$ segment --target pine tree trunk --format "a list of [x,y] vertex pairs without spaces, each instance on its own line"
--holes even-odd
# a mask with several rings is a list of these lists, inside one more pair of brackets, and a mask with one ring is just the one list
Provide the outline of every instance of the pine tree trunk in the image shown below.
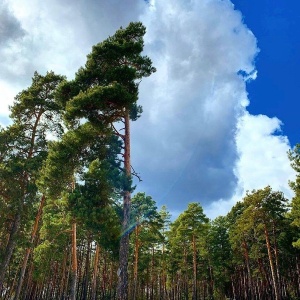
[[89,235],[87,242],[87,247],[85,263],[85,269],[83,281],[82,285],[82,289],[81,298],[82,300],[86,300],[87,298],[88,291],[88,287],[90,268],[90,261],[91,243],[90,241],[91,239]]
[[96,299],[97,284],[98,268],[99,256],[100,248],[98,244],[96,244],[96,250],[94,260],[93,280],[92,283],[92,292],[91,299],[94,300]]
[[30,296],[31,292],[31,288],[33,284],[32,282],[33,280],[33,276],[34,264],[32,260],[29,266],[27,274],[25,283],[24,281],[23,284],[23,290],[24,298],[27,299],[31,299]]
[[153,299],[154,299],[154,253],[155,255],[154,247],[152,247],[152,251],[151,266],[151,292],[150,296],[151,294],[150,298]]
[[107,271],[107,253],[105,253],[104,258],[103,266],[102,271],[102,285],[103,293],[104,297],[106,297],[108,276]]
[[[118,285],[117,292],[119,300],[128,300],[128,265],[129,243],[129,231],[128,233],[130,218],[131,196],[131,191],[125,190],[123,193],[123,215],[122,230],[122,234],[120,242],[119,256]],[[130,178],[131,176],[130,150],[130,127],[129,112],[125,110],[125,115],[124,120],[125,124],[124,147],[124,167],[127,177]]]
[[231,275],[231,283],[232,287],[233,299],[236,299],[237,298],[235,288],[235,281],[233,275]]
[[15,246],[15,239],[20,227],[21,221],[21,210],[19,210],[16,215],[14,219],[8,242],[5,250],[4,257],[4,258],[0,266],[0,290],[1,290],[3,285],[6,272],[8,266]]
[[197,292],[197,253],[196,244],[195,235],[193,234],[192,238],[193,256],[193,286],[192,299],[194,300],[198,299]]
[[41,199],[40,205],[37,213],[34,225],[32,231],[30,243],[31,243],[31,247],[29,247],[26,251],[23,262],[17,287],[14,299],[17,300],[19,299],[19,297],[22,287],[26,269],[27,267],[28,260],[32,249],[33,244],[35,240],[36,235],[38,228],[38,227],[45,201],[45,196],[43,195]]
[[[250,295],[249,294],[250,299],[254,296],[252,283],[252,279],[250,265],[249,256],[248,247],[246,241],[244,240],[242,244],[244,249],[244,255],[246,263],[247,270],[248,276],[248,283],[249,287]],[[245,289],[245,293],[247,291],[246,287]]]
[[300,293],[300,270],[299,261],[299,257],[300,256],[296,255],[296,266],[297,282],[297,291],[299,295]]
[[[162,275],[161,273],[162,281],[162,299],[166,299],[167,295],[167,288],[166,283],[167,279],[166,272],[165,253],[165,242],[163,242],[162,249]],[[163,236],[164,234],[164,228],[163,230]]]
[[76,296],[77,278],[77,251],[76,232],[76,225],[75,221],[72,225],[72,262],[71,279],[70,296],[70,300],[76,300]]
[[273,221],[273,226],[274,244],[274,252],[275,260],[276,272],[278,283],[277,282],[278,286],[279,293],[280,295],[282,294],[281,287],[281,279],[279,267],[279,261],[278,248],[276,236],[276,230],[274,222]]
[[134,300],[136,299],[137,291],[138,270],[139,246],[139,239],[138,241],[139,235],[139,225],[137,224],[135,228],[135,244],[134,261],[134,285],[133,298]]
[[275,300],[279,300],[280,298],[278,290],[278,287],[276,277],[275,269],[273,260],[271,251],[271,247],[270,243],[269,236],[266,224],[264,224],[264,230],[268,255],[271,271],[272,278],[274,291],[275,296]]
[[110,299],[114,299],[112,295],[113,295],[114,285],[114,265],[113,261],[110,261],[110,268],[109,283],[109,297]]
[[59,289],[59,299],[64,299],[65,286],[66,278],[67,261],[68,257],[68,253],[66,250],[66,253],[65,253],[63,262],[62,271],[61,279]]

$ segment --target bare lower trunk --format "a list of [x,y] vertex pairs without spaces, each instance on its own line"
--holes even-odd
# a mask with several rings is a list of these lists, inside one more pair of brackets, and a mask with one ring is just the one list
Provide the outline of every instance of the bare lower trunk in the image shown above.
[[273,260],[271,251],[271,247],[269,237],[268,231],[266,225],[264,225],[264,229],[266,242],[267,247],[268,255],[271,271],[272,278],[273,284],[274,289],[275,299],[278,300],[281,298],[279,295],[278,287],[277,282],[276,276],[274,263]]
[[196,243],[195,236],[194,233],[192,238],[193,256],[193,288],[192,299],[194,300],[198,299],[197,292],[197,254]]
[[[122,234],[120,242],[119,257],[118,282],[117,292],[119,300],[128,300],[128,264],[129,242],[129,232],[128,232],[130,220],[131,194],[131,192],[127,190],[123,191],[123,215],[122,230]],[[130,178],[131,176],[130,150],[130,127],[129,112],[127,110],[124,117],[125,128],[124,143],[124,167],[127,177]]]
[[87,294],[88,294],[89,277],[90,269],[90,262],[91,244],[91,238],[92,237],[88,236],[87,245],[87,247],[84,272],[83,280],[81,292],[81,298],[82,300],[86,300],[88,296]]
[[75,221],[72,225],[72,262],[71,279],[70,296],[70,300],[76,300],[76,296],[77,278],[77,251],[76,232],[76,225]]
[[21,211],[18,211],[16,215],[13,224],[10,234],[8,242],[5,250],[4,257],[3,261],[0,266],[0,290],[1,290],[3,285],[6,272],[8,266],[14,249],[15,247],[15,242],[16,236],[19,230],[21,221]]
[[135,241],[134,266],[134,284],[133,299],[135,300],[137,295],[138,282],[138,267],[139,243],[139,226],[137,223],[135,230],[136,239]]
[[64,256],[64,258],[62,270],[62,275],[60,283],[59,292],[59,298],[57,299],[64,299],[65,287],[66,277],[67,261],[68,257],[68,253],[66,252]]
[[119,266],[118,275],[119,279],[118,284],[118,299],[121,300],[127,300],[128,298],[128,259],[129,241],[129,237],[128,228],[129,222],[130,200],[130,193],[126,191],[126,195],[124,197],[124,219],[122,229],[123,234],[122,235],[120,243],[119,260]]
[[278,287],[278,289],[281,296],[281,279],[279,265],[279,254],[277,243],[276,234],[276,230],[275,225],[273,222],[273,226],[274,244],[274,250],[275,260],[276,272],[278,283],[277,281]]
[[23,283],[23,282],[28,261],[36,235],[38,229],[38,225],[41,217],[43,208],[45,201],[45,197],[43,194],[40,204],[35,221],[32,231],[30,243],[31,243],[31,247],[29,247],[26,251],[23,262],[17,287],[14,299],[16,300],[20,298],[19,297]]
[[96,299],[97,285],[98,268],[99,256],[99,250],[100,248],[98,244],[96,246],[96,250],[94,260],[94,268],[93,275],[92,288],[92,292],[91,299],[94,300]]
[[[249,257],[248,246],[245,240],[244,239],[242,246],[243,244],[244,251],[244,255],[247,269],[248,279],[248,288],[250,293],[249,297],[252,298],[254,294],[253,291],[253,286],[252,281],[251,270],[250,266]],[[246,288],[245,290],[247,290]]]

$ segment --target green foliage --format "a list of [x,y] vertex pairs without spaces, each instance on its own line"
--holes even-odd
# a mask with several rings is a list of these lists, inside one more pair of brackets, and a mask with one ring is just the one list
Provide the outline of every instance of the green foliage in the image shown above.
[[131,116],[134,120],[139,116],[142,111],[140,107],[135,104],[138,98],[138,81],[156,71],[148,57],[140,55],[144,47],[143,38],[145,31],[145,27],[139,22],[136,23],[131,23],[124,29],[119,29],[115,34],[104,41],[94,46],[91,53],[87,57],[87,61],[84,67],[80,68],[73,81],[64,81],[59,88],[57,94],[57,100],[61,107],[66,108],[65,118],[68,123],[75,125],[77,120],[85,118],[95,126],[105,126],[110,123],[119,121],[124,115],[124,109],[129,110]]
[[207,251],[205,238],[207,237],[209,225],[209,220],[204,214],[202,206],[198,203],[190,203],[185,211],[179,215],[179,217],[171,224],[169,233],[168,234],[169,244],[171,256],[169,257],[168,266],[170,274],[175,274],[179,269],[184,273],[192,270],[192,259],[194,250],[193,247],[194,240],[196,244],[197,260],[206,260]]
[[61,126],[60,111],[59,107],[54,100],[54,98],[57,86],[64,80],[64,76],[56,75],[53,71],[47,72],[44,77],[36,72],[35,71],[31,86],[28,89],[24,90],[16,96],[14,104],[10,108],[11,113],[10,116],[15,123],[26,124],[35,122],[35,118],[43,118],[43,131],[53,132],[61,134],[63,130]]
[[[292,200],[292,208],[290,213],[290,217],[292,221],[292,225],[299,229],[300,225],[300,144],[297,144],[295,148],[293,150],[289,151],[288,155],[291,162],[291,165],[296,172],[296,180],[293,182],[289,182],[290,186],[294,192],[296,194],[295,195]],[[293,246],[299,249],[300,249],[300,238],[299,234],[296,234],[295,237],[296,241],[293,242]]]
[[50,144],[49,150],[49,154],[41,172],[41,176],[39,183],[42,189],[47,193],[49,197],[56,197],[71,184],[75,172],[85,167],[91,159],[97,157],[103,160],[108,152],[107,150],[107,144],[110,138],[101,134],[89,123],[85,123],[77,128],[76,130],[70,131],[63,135],[62,139],[59,141],[55,141]]
[[287,212],[287,199],[285,199],[283,193],[279,192],[274,192],[268,185],[266,188],[248,193],[244,199],[244,207],[235,220],[232,232],[232,236],[236,241],[240,240],[241,241],[247,237],[253,236],[257,239],[264,239],[264,235],[265,225],[270,231],[275,226],[279,225],[281,221],[283,221],[285,217],[285,213]]
[[160,215],[157,210],[156,203],[151,196],[146,196],[146,194],[139,192],[132,198],[131,207],[131,232],[138,227],[138,237],[136,234],[132,237],[134,241],[137,239],[139,240],[139,244],[143,246],[146,250],[147,249],[151,248],[158,244],[162,241],[161,229],[163,225],[163,221]]
[[159,220],[160,216],[157,211],[156,203],[155,202],[152,198],[151,196],[147,196],[143,193],[139,192],[132,198],[131,205],[131,222],[136,225],[140,225],[144,223],[152,223],[150,222],[155,221],[157,222]]
[[44,77],[35,71],[31,86],[17,95],[12,107],[10,107],[13,124],[4,129],[1,129],[0,136],[0,175],[1,179],[0,188],[0,194],[3,200],[7,202],[6,206],[19,212],[23,210],[23,205],[29,206],[36,201],[37,188],[36,181],[43,162],[47,158],[48,144],[47,135],[51,133],[61,134],[62,129],[60,125],[60,116],[58,106],[55,104],[54,97],[55,90],[57,86],[64,78],[49,71]]
[[141,55],[143,48],[143,37],[145,33],[145,27],[140,23],[130,23],[127,28],[118,30],[113,36],[94,46],[91,53],[87,57],[85,67],[80,68],[76,74],[74,80],[68,81],[62,81],[55,93],[55,103],[63,113],[66,126],[70,130],[58,141],[52,142],[49,148],[49,154],[41,172],[39,183],[40,188],[51,200],[60,199],[65,193],[67,201],[66,212],[85,230],[94,234],[95,238],[108,246],[114,244],[120,234],[120,221],[118,217],[118,207],[113,200],[121,196],[123,191],[133,191],[131,176],[121,166],[121,156],[125,136],[115,130],[115,123],[123,120],[127,113],[134,120],[138,118],[142,111],[141,107],[136,104],[138,97],[138,81],[155,71],[149,58]]
[[205,224],[208,224],[209,220],[205,215],[203,211],[203,209],[199,203],[189,203],[188,206],[187,210],[186,210],[180,215],[178,219],[180,223],[179,224],[178,230],[184,234],[185,236],[191,238],[193,234],[194,235],[199,233],[206,227]]
[[[113,182],[110,180],[109,173],[111,166],[105,160],[103,161],[96,160],[91,163],[88,171],[82,177],[84,184],[77,184],[72,192],[68,195],[68,208],[74,219],[82,225],[88,231],[93,233],[96,238],[105,249],[110,245],[116,244],[120,235],[120,223],[113,200],[113,195],[117,192]],[[111,170],[113,172],[116,170]]]
[[209,232],[207,237],[209,254],[212,263],[214,268],[214,274],[216,278],[218,278],[217,282],[219,282],[226,279],[224,277],[227,269],[231,267],[232,261],[232,253],[231,246],[229,240],[229,223],[227,217],[220,216],[211,222],[211,226],[209,228]]

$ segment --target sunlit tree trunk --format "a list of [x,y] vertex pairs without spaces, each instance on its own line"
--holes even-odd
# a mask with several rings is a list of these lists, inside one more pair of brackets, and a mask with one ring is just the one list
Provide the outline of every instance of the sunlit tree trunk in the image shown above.
[[276,300],[278,300],[280,299],[277,282],[276,277],[275,268],[272,256],[269,235],[266,224],[264,224],[264,230],[268,255],[271,271],[272,278],[274,291],[275,297]]

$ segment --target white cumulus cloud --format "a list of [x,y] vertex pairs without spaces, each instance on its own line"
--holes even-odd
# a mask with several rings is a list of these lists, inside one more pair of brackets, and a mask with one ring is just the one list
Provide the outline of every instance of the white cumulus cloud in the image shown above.
[[254,189],[261,189],[269,185],[275,190],[282,191],[286,197],[290,199],[294,196],[287,182],[295,180],[295,171],[291,168],[287,153],[290,148],[290,145],[287,137],[282,135],[281,129],[282,123],[277,117],[270,118],[264,115],[252,115],[246,112],[239,120],[236,141],[239,154],[239,158],[236,165],[236,173],[238,181],[234,197],[228,200],[222,199],[214,202],[207,207],[207,212],[212,218],[222,214],[226,214],[236,202],[242,200],[248,190],[250,192]]
[[0,52],[2,56],[0,74],[1,101],[0,122],[7,125],[8,105],[12,103],[15,94],[28,86],[35,70],[43,74],[49,69],[72,78],[80,66],[84,65],[86,57],[92,46],[112,34],[121,26],[125,27],[130,21],[140,20],[146,25],[145,52],[152,60],[157,72],[140,84],[140,102],[145,110],[141,118],[132,124],[132,164],[144,181],[138,184],[138,189],[152,195],[159,205],[166,204],[172,212],[186,209],[188,202],[199,200],[212,216],[212,210],[222,212],[228,210],[234,201],[247,190],[270,184],[274,189],[282,189],[289,194],[287,182],[294,175],[285,156],[289,146],[287,138],[274,133],[280,129],[280,121],[263,116],[251,116],[246,109],[249,102],[246,89],[246,81],[257,77],[254,60],[259,51],[255,37],[243,21],[242,15],[229,0],[153,0],[148,2],[141,0],[117,1],[69,0],[64,1],[10,0],[1,5],[3,39],[0,43]]

